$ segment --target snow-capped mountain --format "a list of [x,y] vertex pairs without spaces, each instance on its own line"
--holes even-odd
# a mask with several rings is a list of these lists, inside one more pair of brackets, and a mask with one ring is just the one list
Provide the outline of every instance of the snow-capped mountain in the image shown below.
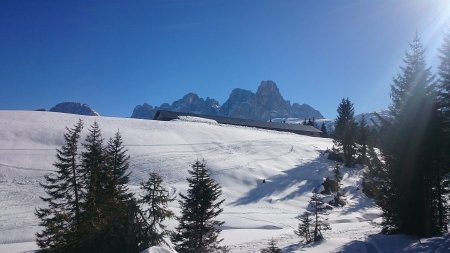
[[234,89],[225,103],[221,106],[217,100],[209,98],[203,99],[193,92],[186,95],[181,99],[176,101],[171,104],[165,103],[158,107],[154,107],[146,103],[136,106],[131,117],[134,118],[151,119],[159,108],[160,109],[211,115],[237,118],[252,119],[267,121],[273,118],[280,117],[296,117],[301,118],[308,117],[323,118],[320,112],[308,105],[295,103],[291,105],[290,101],[285,100],[281,94],[275,82],[271,81],[262,81],[255,94],[251,91],[238,88]]
[[91,116],[99,116],[99,114],[89,106],[89,105],[76,102],[64,102],[56,105],[49,110],[49,111],[53,112],[57,112],[73,114]]

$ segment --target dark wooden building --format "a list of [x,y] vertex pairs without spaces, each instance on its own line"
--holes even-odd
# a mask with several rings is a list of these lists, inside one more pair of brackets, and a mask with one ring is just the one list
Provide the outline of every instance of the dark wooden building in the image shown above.
[[269,122],[254,120],[233,118],[216,116],[196,114],[192,113],[178,112],[162,110],[158,110],[154,117],[154,120],[164,121],[168,121],[177,119],[181,116],[188,116],[209,119],[214,120],[220,124],[234,125],[239,126],[253,127],[258,128],[285,132],[289,132],[304,135],[319,137],[321,136],[322,132],[316,128],[311,126],[299,124],[292,124],[273,122]]

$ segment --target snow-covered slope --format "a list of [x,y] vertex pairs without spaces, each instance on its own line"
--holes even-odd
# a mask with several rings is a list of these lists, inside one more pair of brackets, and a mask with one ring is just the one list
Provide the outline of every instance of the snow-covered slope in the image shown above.
[[[43,181],[43,175],[53,170],[52,163],[55,157],[55,149],[62,145],[65,126],[72,126],[81,118],[85,125],[83,135],[94,121],[98,122],[105,138],[110,138],[117,130],[121,132],[130,155],[132,172],[130,189],[139,195],[139,184],[151,170],[158,171],[164,178],[173,195],[185,191],[187,186],[185,182],[191,163],[197,159],[205,159],[212,175],[223,186],[223,196],[226,200],[223,213],[219,218],[225,221],[222,234],[225,244],[230,246],[231,252],[259,252],[269,238],[275,238],[285,251],[328,252],[342,247],[354,240],[364,240],[366,236],[380,231],[371,221],[379,217],[379,210],[362,194],[359,186],[361,173],[359,169],[344,169],[343,187],[346,191],[347,207],[332,210],[329,217],[333,230],[324,233],[328,240],[322,244],[309,247],[296,246],[299,240],[292,231],[297,225],[296,216],[306,209],[312,189],[323,183],[323,178],[331,175],[333,163],[327,160],[322,152],[332,146],[332,140],[272,131],[213,124],[207,122],[177,121],[166,122],[147,120],[74,115],[50,112],[0,111],[0,252],[14,252],[34,248],[34,233],[39,230],[33,211],[43,203],[38,197],[44,193],[38,183]],[[178,213],[177,202],[170,206]],[[175,220],[169,226],[175,226]]]

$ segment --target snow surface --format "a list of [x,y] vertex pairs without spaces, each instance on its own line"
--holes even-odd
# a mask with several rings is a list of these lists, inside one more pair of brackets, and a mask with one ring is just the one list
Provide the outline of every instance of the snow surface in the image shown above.
[[[34,233],[40,230],[33,211],[44,203],[38,197],[45,194],[39,184],[45,174],[54,171],[55,149],[63,145],[63,136],[66,126],[71,127],[81,118],[84,122],[83,140],[89,126],[95,121],[99,122],[105,140],[119,130],[131,157],[131,174],[130,190],[139,195],[139,183],[145,179],[150,171],[158,171],[164,178],[167,186],[174,197],[187,189],[186,180],[190,166],[196,159],[205,159],[212,175],[223,187],[224,211],[218,218],[225,222],[221,236],[232,252],[257,252],[267,244],[268,239],[274,238],[284,252],[382,252],[390,247],[401,251],[406,248],[426,247],[405,236],[399,238],[376,235],[381,229],[375,224],[380,221],[380,210],[360,191],[361,173],[359,169],[343,169],[344,176],[342,186],[346,193],[347,206],[331,210],[328,218],[333,230],[324,232],[326,240],[319,244],[304,246],[299,244],[299,239],[293,232],[298,222],[296,217],[306,209],[312,190],[320,185],[325,177],[332,175],[333,162],[327,160],[324,151],[332,146],[332,141],[328,139],[251,128],[211,124],[190,119],[170,122],[147,120],[74,115],[48,112],[26,111],[0,111],[0,252],[22,252],[38,249],[34,243]],[[436,241],[448,248],[449,238],[436,238],[428,243],[434,247]],[[178,203],[174,202],[170,207],[179,215]],[[169,224],[170,229],[177,225],[173,219]],[[155,249],[146,252],[164,252],[164,249]]]

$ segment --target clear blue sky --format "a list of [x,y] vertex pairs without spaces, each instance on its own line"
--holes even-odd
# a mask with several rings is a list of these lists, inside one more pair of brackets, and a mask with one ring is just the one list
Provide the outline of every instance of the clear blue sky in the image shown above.
[[334,117],[341,97],[348,97],[354,102],[357,113],[383,109],[389,104],[389,88],[393,75],[397,73],[408,44],[417,29],[427,49],[429,65],[437,66],[436,49],[440,45],[446,21],[450,13],[450,0],[353,0],[251,1],[239,0],[195,1],[191,0],[99,1],[5,1],[0,1],[0,109],[25,109],[48,108],[62,101],[76,101],[89,104],[102,115],[115,116],[130,116],[135,105],[145,102],[155,105],[176,100],[191,91],[203,97],[210,96],[224,103],[232,89],[237,87],[255,91],[261,80],[274,80],[285,98],[292,102],[307,103],[319,110],[327,117]]

